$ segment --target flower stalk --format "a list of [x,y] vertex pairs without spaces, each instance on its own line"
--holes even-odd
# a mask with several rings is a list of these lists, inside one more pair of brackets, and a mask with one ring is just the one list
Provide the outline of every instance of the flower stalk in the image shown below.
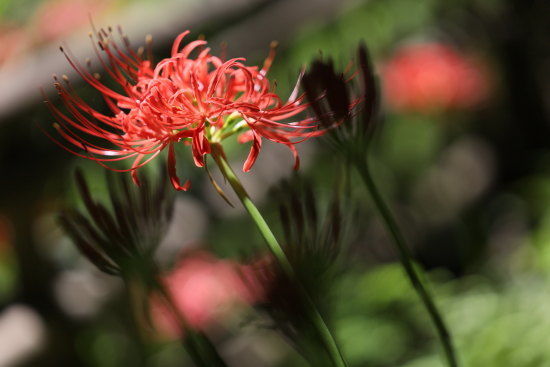
[[389,207],[385,202],[374,181],[368,168],[366,159],[362,158],[357,158],[353,162],[361,177],[388,232],[392,237],[395,247],[398,251],[401,264],[413,287],[421,300],[429,315],[436,329],[439,338],[443,347],[446,359],[449,367],[458,367],[458,363],[456,357],[450,334],[432,296],[424,285],[420,274],[414,266],[412,259],[412,255],[407,245],[405,238],[395,220]]
[[172,315],[176,320],[185,334],[181,339],[183,345],[189,355],[197,367],[227,367],[227,365],[217,351],[215,347],[209,339],[201,332],[196,331],[192,329],[181,315],[170,293],[158,278],[153,281],[152,287],[161,298]]
[[[444,350],[446,359],[449,367],[454,367],[458,366],[450,334],[436,305],[413,264],[412,255],[400,230],[388,206],[377,188],[368,168],[367,154],[370,140],[379,115],[379,94],[373,66],[366,45],[360,44],[358,50],[359,79],[362,85],[361,98],[353,100],[350,97],[350,89],[347,84],[348,78],[342,73],[336,72],[331,60],[326,61],[318,60],[313,63],[309,71],[303,76],[303,86],[312,110],[324,127],[337,126],[328,131],[328,140],[342,157],[345,162],[355,166],[361,176],[378,212],[383,220],[385,226],[392,238],[407,276],[427,311],[435,327]],[[361,101],[361,114],[357,114],[354,108],[357,100]]]
[[258,209],[253,202],[242,184],[227,161],[221,144],[213,144],[211,153],[222,174],[227,180],[257,227],[272,253],[276,259],[283,272],[293,284],[295,284],[304,301],[306,310],[310,318],[310,322],[314,325],[321,341],[332,362],[335,367],[347,367],[347,364],[339,347],[332,333],[328,327],[323,317],[306,291],[299,281],[292,265],[278,241]]

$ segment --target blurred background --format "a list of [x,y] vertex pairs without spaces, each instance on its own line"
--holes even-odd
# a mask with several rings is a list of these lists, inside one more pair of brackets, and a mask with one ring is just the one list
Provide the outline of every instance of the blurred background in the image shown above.
[[[216,53],[226,41],[228,56],[246,56],[250,64],[262,63],[273,39],[281,43],[270,75],[284,99],[288,94],[301,67],[320,55],[331,56],[342,69],[354,59],[357,42],[365,40],[376,64],[383,94],[384,118],[373,139],[371,150],[374,175],[395,212],[422,267],[426,268],[432,289],[452,331],[464,367],[550,367],[550,72],[550,3],[543,0],[362,0],[0,0],[0,366],[190,366],[180,344],[166,336],[151,337],[143,346],[128,308],[128,298],[121,281],[98,272],[80,255],[56,223],[59,210],[76,201],[72,173],[77,166],[82,167],[96,196],[105,195],[103,167],[68,154],[50,141],[38,127],[54,122],[40,95],[40,87],[55,99],[51,74],[68,75],[81,95],[97,100],[101,97],[81,83],[58,48],[65,44],[80,61],[93,56],[89,38],[90,16],[98,27],[122,25],[135,49],[144,44],[145,35],[152,34],[156,60],[167,57],[174,36],[189,28],[193,36],[204,35]],[[357,207],[350,211],[351,232],[344,271],[338,277],[331,303],[331,321],[352,366],[443,366],[433,328],[403,274],[390,243],[357,177],[350,177],[357,182],[350,198]],[[181,149],[180,168],[194,185],[188,193],[178,193],[173,222],[157,256],[168,269],[183,248],[199,248],[215,257],[237,259],[263,246],[262,240],[241,209],[232,209],[218,196],[201,170],[194,168],[187,148]],[[208,332],[232,366],[302,366],[305,362],[273,331],[252,320],[252,310],[238,310],[218,321]],[[255,199],[273,223],[277,223],[270,189],[292,173],[292,158],[285,149],[267,143],[251,173],[240,175]],[[342,172],[329,147],[311,140],[298,146],[303,162],[301,173],[312,180],[319,195],[330,196],[335,174]],[[242,165],[248,148],[228,141],[229,158],[236,169]]]

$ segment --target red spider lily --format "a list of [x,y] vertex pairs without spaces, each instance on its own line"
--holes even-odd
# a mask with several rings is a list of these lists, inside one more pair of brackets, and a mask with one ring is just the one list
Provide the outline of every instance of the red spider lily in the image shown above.
[[[250,170],[259,154],[263,138],[289,146],[295,158],[295,169],[300,164],[294,144],[324,132],[314,118],[304,118],[293,121],[286,121],[304,111],[308,105],[303,102],[303,95],[298,96],[297,84],[287,103],[274,93],[266,76],[275,55],[273,46],[262,67],[246,66],[243,58],[236,58],[225,61],[211,54],[205,40],[195,40],[181,48],[182,41],[189,31],[181,33],[174,42],[170,58],[164,59],[154,66],[150,59],[144,58],[130,48],[126,37],[121,34],[125,46],[124,50],[113,40],[112,33],[102,30],[96,34],[101,52],[96,48],[96,54],[109,77],[118,84],[118,91],[106,86],[64,51],[69,62],[85,81],[101,93],[112,115],[99,112],[73,93],[69,83],[62,84],[56,81],[55,85],[69,114],[48,103],[59,123],[54,125],[62,137],[69,143],[84,151],[79,152],[57,141],[64,148],[81,157],[92,159],[114,171],[130,171],[135,182],[139,184],[136,171],[159,154],[164,148],[168,148],[168,172],[173,186],[178,190],[187,190],[190,184],[187,180],[182,186],[176,172],[175,143],[181,142],[191,146],[195,164],[200,167],[205,165],[204,156],[210,152],[210,143],[217,143],[234,134],[241,133],[240,142],[253,141],[252,147],[243,167],[244,172]],[[133,158],[133,163],[130,169],[116,169],[108,165],[113,162]],[[112,147],[100,146],[97,140],[107,141]]]

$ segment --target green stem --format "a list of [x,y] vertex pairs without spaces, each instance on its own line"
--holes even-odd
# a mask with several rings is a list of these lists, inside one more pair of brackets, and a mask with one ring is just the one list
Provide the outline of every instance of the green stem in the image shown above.
[[365,159],[359,158],[354,162],[356,167],[361,176],[388,231],[392,237],[399,254],[401,263],[408,277],[414,288],[424,305],[435,327],[444,350],[449,367],[457,367],[458,365],[450,334],[446,325],[432,297],[423,284],[418,273],[413,264],[411,252],[407,246],[405,239],[398,226],[389,208],[386,204],[372,178]]
[[269,226],[259,211],[250,198],[247,192],[227,161],[222,147],[218,144],[212,144],[212,155],[221,172],[230,184],[257,227],[288,279],[292,281],[297,287],[302,294],[306,308],[311,318],[311,321],[316,328],[327,352],[328,352],[332,362],[335,367],[348,367],[336,342],[336,341],[322,316],[309,295],[298,280],[293,267]]

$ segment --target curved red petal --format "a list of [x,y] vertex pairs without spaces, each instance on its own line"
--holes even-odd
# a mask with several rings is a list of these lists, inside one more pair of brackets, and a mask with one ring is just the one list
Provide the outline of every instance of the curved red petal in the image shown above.
[[185,184],[181,186],[180,180],[177,175],[176,168],[176,161],[175,157],[174,142],[169,144],[167,165],[169,177],[172,184],[175,189],[179,191],[187,191],[190,187],[190,181],[186,180]]
[[244,172],[248,172],[252,167],[256,161],[261,149],[261,147],[262,141],[260,136],[258,136],[254,131],[253,136],[253,143],[250,150],[249,154],[243,166],[243,170]]

